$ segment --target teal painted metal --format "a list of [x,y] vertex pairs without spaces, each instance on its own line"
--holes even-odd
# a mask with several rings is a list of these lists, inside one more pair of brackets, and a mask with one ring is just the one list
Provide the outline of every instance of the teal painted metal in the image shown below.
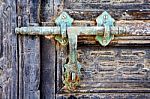
[[69,16],[66,12],[62,12],[59,17],[56,18],[55,22],[57,26],[68,27],[72,26],[73,21],[75,20]]
[[[22,27],[20,28],[16,28],[15,31],[16,29],[16,34],[31,35],[42,35],[46,36],[51,35],[61,35],[60,27]],[[76,27],[70,26],[72,27],[67,27],[67,33],[73,32],[74,33],[78,35],[102,35],[100,36],[104,35],[104,32],[105,28],[103,27],[94,27],[96,26],[90,27],[80,27],[74,26]],[[117,35],[128,33],[126,31],[130,30],[123,27],[115,27],[117,26],[111,28],[111,34],[116,35]],[[133,34],[132,35],[133,37]]]
[[61,36],[56,35],[58,36],[55,37],[55,41],[56,40],[60,43],[62,43],[60,44],[66,46],[68,44],[67,33],[67,27],[73,26],[72,25],[73,21],[74,21],[66,12],[62,12],[59,17],[55,20],[56,25],[59,26],[60,26]]
[[[71,31],[67,33],[67,28],[71,26],[73,22],[73,19],[65,12],[64,12],[55,20],[55,24],[56,22],[57,26],[60,26],[61,32],[61,36],[63,37],[55,37],[55,39],[61,43],[63,45],[67,45],[68,41],[69,43],[69,61],[68,63],[64,65],[65,70],[64,81],[63,81],[65,85],[65,87],[66,89],[71,91],[74,90],[79,83],[79,78],[81,77],[79,77],[81,65],[77,61],[77,34],[72,33],[72,31]],[[68,39],[66,38],[68,35]]]
[[103,46],[107,46],[110,42],[113,38],[114,40],[114,35],[111,34],[111,28],[115,26],[114,25],[115,20],[110,16],[110,14],[105,11],[99,16],[98,16],[97,20],[96,18],[97,26],[104,26],[105,27],[104,34],[103,36],[99,36],[99,35],[96,36],[96,40]]
[[16,34],[30,35],[43,35],[45,36],[50,35],[60,35],[61,34],[60,31],[60,27],[19,27],[21,28],[16,28],[15,31]]
[[[65,87],[66,89],[71,91],[75,89],[79,84],[80,76],[79,78],[81,65],[77,61],[77,34],[72,33],[72,31],[68,32],[67,33],[67,28],[71,26],[72,26],[73,20],[66,12],[63,12],[55,21],[56,25],[59,26],[60,26],[61,36],[58,35],[54,38],[63,45],[66,46],[68,43],[69,41],[69,61],[68,63],[64,65],[65,70],[64,75],[64,81],[63,81],[65,85],[64,89]],[[68,40],[67,38],[68,35]]]
[[65,73],[65,78],[63,82],[64,82],[65,86],[66,89],[70,91],[72,91],[76,89],[76,88],[79,84],[80,78],[80,74],[81,64],[78,62],[77,57],[77,34],[76,34],[72,32],[70,32],[69,34],[68,32],[69,47],[69,62],[66,64],[64,66],[66,70]]

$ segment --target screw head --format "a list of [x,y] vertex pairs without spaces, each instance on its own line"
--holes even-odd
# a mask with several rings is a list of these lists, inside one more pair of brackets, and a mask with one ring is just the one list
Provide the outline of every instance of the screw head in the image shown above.
[[64,20],[65,18],[66,20],[66,16],[64,14],[61,18]]

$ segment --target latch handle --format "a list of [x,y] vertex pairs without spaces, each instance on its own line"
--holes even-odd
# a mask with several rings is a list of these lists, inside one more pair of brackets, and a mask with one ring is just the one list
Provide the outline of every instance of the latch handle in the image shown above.
[[[65,12],[63,12],[55,21],[56,25],[59,26],[60,26],[61,33],[62,37],[57,37],[56,35],[55,39],[63,45],[67,45],[68,41],[69,43],[69,61],[68,63],[64,65],[65,69],[64,77],[64,81],[63,81],[65,85],[65,87],[69,90],[74,90],[79,83],[79,78],[80,70],[81,66],[77,60],[77,34],[75,34],[72,32],[68,32],[67,29],[68,27],[72,26],[72,24],[74,20]],[[68,35],[68,40],[67,38]]]

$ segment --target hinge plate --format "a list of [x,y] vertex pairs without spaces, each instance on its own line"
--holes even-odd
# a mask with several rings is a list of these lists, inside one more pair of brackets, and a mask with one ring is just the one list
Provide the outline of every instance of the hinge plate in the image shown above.
[[97,26],[104,26],[105,30],[104,31],[103,36],[99,36],[99,35],[96,36],[96,40],[103,46],[107,46],[110,42],[113,38],[114,40],[114,35],[111,34],[111,28],[114,27],[115,20],[112,18],[110,14],[105,11],[101,14],[101,15],[97,17],[96,22],[97,22]]

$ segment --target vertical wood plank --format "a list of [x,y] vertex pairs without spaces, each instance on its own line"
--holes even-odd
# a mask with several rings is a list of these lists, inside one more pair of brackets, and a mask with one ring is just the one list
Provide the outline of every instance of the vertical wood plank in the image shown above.
[[41,99],[55,99],[55,69],[56,71],[55,66],[55,57],[56,59],[55,47],[56,43],[55,45],[55,41],[54,39],[50,39],[50,40],[43,37],[42,36],[41,49],[41,66],[42,64],[41,69],[41,91],[42,89],[41,95],[42,93]]
[[30,0],[30,25],[37,25],[40,21],[40,16],[39,18],[40,13],[40,10],[41,0]]
[[[42,61],[41,66],[41,92],[42,96],[41,94],[41,99],[55,99],[55,75],[56,71],[55,67],[56,61],[55,62],[56,55],[55,50],[56,52],[55,45],[56,47],[55,40],[53,39],[50,40],[43,37],[41,39],[41,63]],[[52,22],[54,14],[54,0],[42,0],[41,3],[41,17],[40,15],[41,22]]]
[[[4,4],[6,5],[4,6],[2,14],[3,27],[3,31],[4,35],[2,35],[6,38],[3,39],[3,46],[2,44],[3,48],[3,51],[4,49],[3,54],[3,59],[4,57],[3,64],[3,68],[2,66],[3,70],[3,80],[2,84],[3,82],[3,87],[2,98],[7,99],[8,94],[9,96],[8,91],[8,87],[11,85],[8,83],[10,79],[10,75],[6,75],[8,74],[8,69],[11,73],[10,69],[10,65],[8,61],[6,61],[8,58],[8,52],[9,54],[8,47],[9,49],[8,43],[10,42],[7,41],[8,37],[8,30],[7,30],[9,27],[6,29],[6,27],[8,24],[8,14],[7,16],[8,12],[8,11],[4,9],[9,5]],[[5,10],[5,14],[4,12]]]
[[52,17],[54,14],[54,0],[41,0],[41,7],[40,11],[41,9],[40,14],[41,12],[40,16],[41,14],[40,18],[41,22],[50,22],[53,18]]
[[17,18],[16,6],[17,2],[14,0],[15,1],[9,0],[11,1],[10,3],[12,8],[11,9],[11,20],[10,18],[11,24],[11,30],[10,28],[11,32],[11,35],[9,41],[10,39],[11,47],[11,51],[12,55],[11,53],[12,68],[12,82],[11,86],[12,84],[11,89],[11,99],[18,99],[18,55],[17,51],[18,53],[17,45],[18,47],[17,42],[17,35],[15,33],[15,28],[17,27],[17,23],[16,16]]
[[[40,99],[40,93],[39,89],[40,79],[40,38],[37,36],[21,36],[20,34],[19,39],[19,99]],[[17,10],[21,10],[21,11],[20,15],[22,16],[21,18],[22,26],[29,26],[30,22],[38,24],[38,20],[37,13],[38,13],[36,9],[39,6],[37,0],[35,2],[31,0],[21,0],[23,1],[19,1],[20,5],[21,5],[19,9]],[[34,8],[28,5],[35,5],[35,8]],[[29,12],[31,11],[31,16],[29,16]]]
[[[24,59],[24,44],[23,39],[24,41],[25,37],[20,35],[18,36],[19,46],[18,44],[19,48],[19,99],[30,99],[26,97],[29,97],[29,93],[27,93],[29,88],[25,87],[26,84],[26,86],[29,85],[24,82],[24,68],[26,68],[28,67],[23,64],[25,64]],[[17,13],[21,16],[20,19],[21,23],[20,24],[21,26],[19,27],[24,26],[28,26],[29,24],[29,16],[27,12],[28,10],[27,11],[28,7],[27,9],[28,4],[27,0],[18,0],[18,6],[19,6],[17,10],[18,10],[19,13]],[[27,78],[26,81],[28,81]],[[27,95],[24,95],[25,94]]]
[[3,24],[4,26],[3,21],[2,14],[3,8],[4,7],[0,6],[0,12],[1,10],[0,18],[1,16],[0,23],[0,41],[1,39],[0,44],[0,98],[2,98],[2,90],[3,92],[2,88],[3,84],[2,85],[3,81],[3,77],[2,79],[3,73]]
[[20,87],[19,92],[20,90],[20,95],[19,99],[40,99],[39,85],[40,83],[40,50],[39,50],[40,48],[39,37],[31,37],[33,36],[23,37],[24,36],[20,37],[21,40],[19,45],[20,47],[19,56],[20,54],[20,66],[19,64],[20,68],[19,74],[20,78],[19,77],[20,81]]
[[17,98],[18,90],[17,92],[18,86],[18,67],[17,62],[18,64],[17,57],[17,36],[15,35],[15,31],[14,31],[17,24],[16,23],[16,1],[8,0],[4,1],[3,0],[3,4],[0,9],[1,13],[0,15],[1,19],[0,19],[2,23],[1,32],[4,32],[1,34],[1,38],[2,40],[0,47],[1,45],[1,53],[0,64],[3,66],[0,68],[3,68],[3,76],[2,80],[3,88],[2,99],[17,99],[18,97]]
[[23,60],[22,62],[23,58],[23,53],[22,55],[23,51],[22,48],[23,50],[23,43],[21,42],[22,38],[22,36],[18,36],[19,45],[18,43],[19,49],[19,68],[18,66],[19,70],[19,99],[23,99],[23,92],[24,94],[23,87]]
[[57,58],[56,57],[57,61],[57,68],[56,72],[58,73],[56,73],[57,75],[56,79],[57,78],[56,86],[57,84],[56,88],[58,89],[55,91],[59,92],[60,89],[61,91],[62,85],[62,61],[60,55],[61,57],[61,50],[60,52],[61,48],[61,47],[59,43],[57,42],[56,46]]
[[64,4],[63,6],[64,2],[64,0],[54,0],[54,16],[56,17],[57,16],[62,12],[63,8]]

